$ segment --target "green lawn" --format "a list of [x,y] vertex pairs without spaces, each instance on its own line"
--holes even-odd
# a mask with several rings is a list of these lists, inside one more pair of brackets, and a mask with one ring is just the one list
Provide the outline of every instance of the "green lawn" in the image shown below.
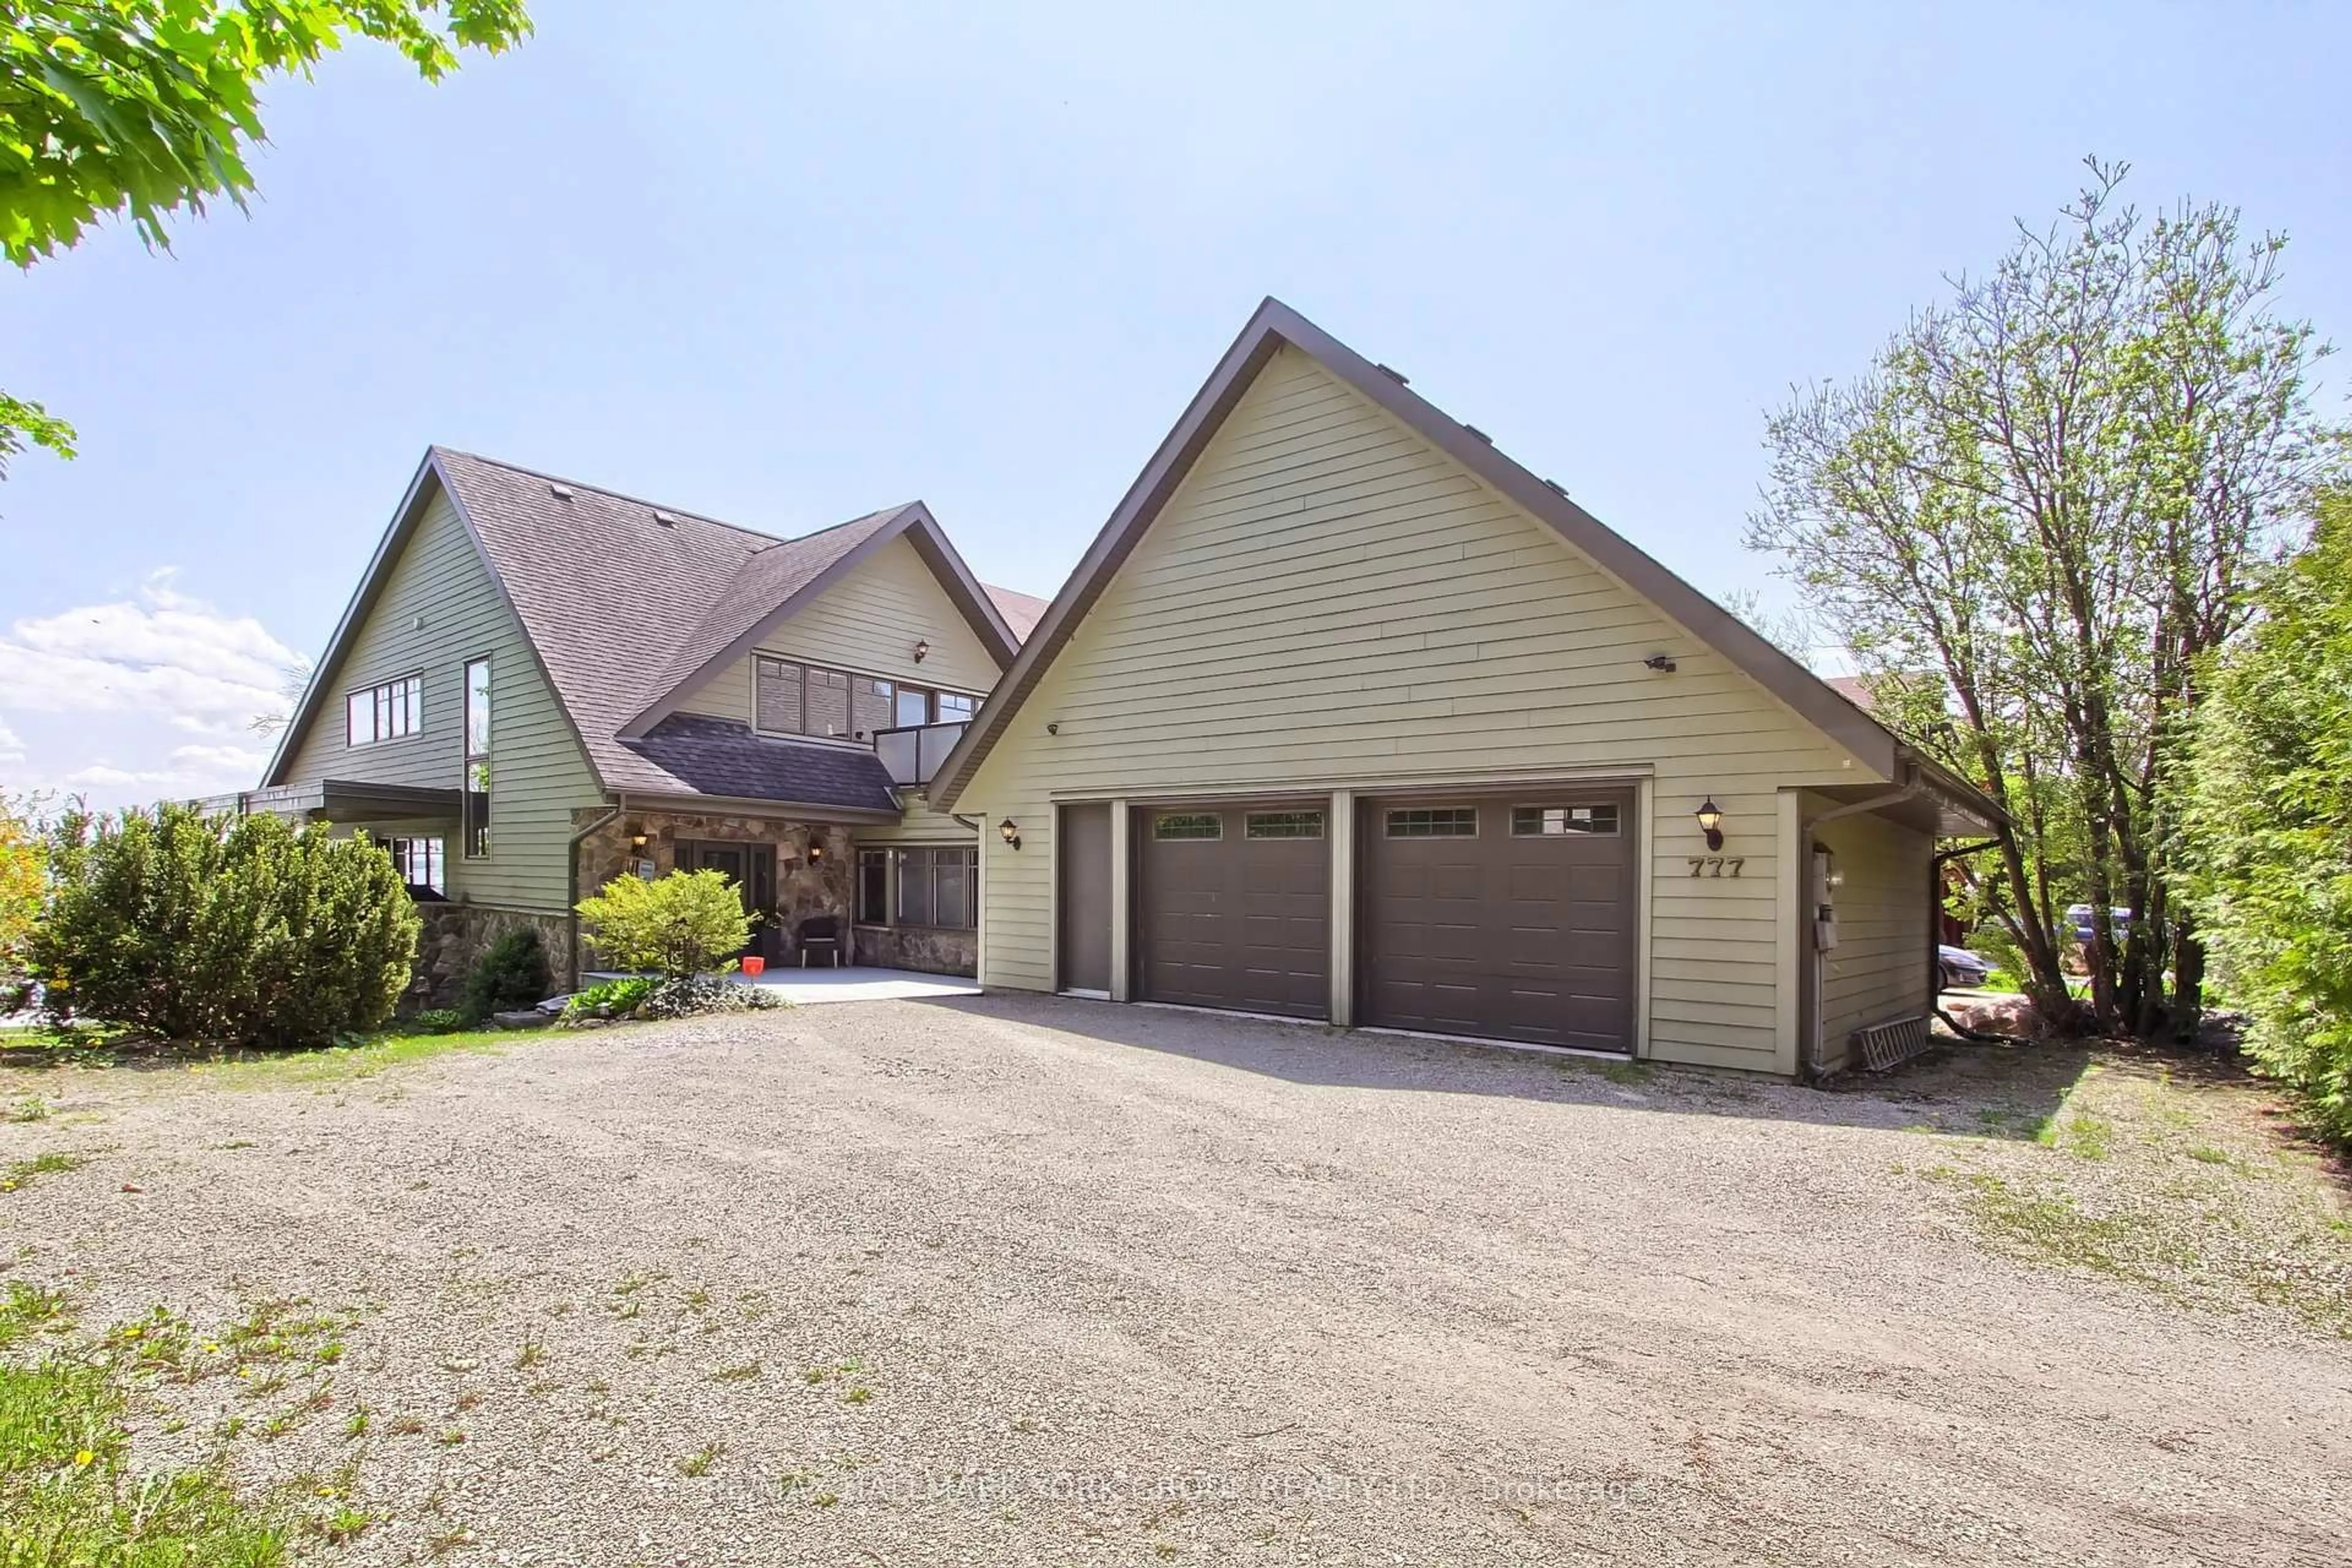
[[0,1031],[0,1068],[101,1067],[136,1060],[163,1061],[232,1082],[275,1083],[322,1082],[369,1077],[392,1068],[460,1051],[495,1051],[528,1040],[537,1032],[482,1030],[416,1035],[394,1028],[352,1044],[317,1049],[275,1051],[182,1046],[142,1041],[113,1030],[31,1026]]

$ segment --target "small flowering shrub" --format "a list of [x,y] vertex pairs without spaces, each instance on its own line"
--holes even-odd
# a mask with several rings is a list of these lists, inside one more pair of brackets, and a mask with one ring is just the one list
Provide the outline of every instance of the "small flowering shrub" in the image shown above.
[[736,1013],[783,1007],[785,1002],[772,991],[706,974],[666,979],[653,987],[638,1008],[644,1017],[672,1018],[708,1014]]
[[618,969],[653,972],[674,980],[733,966],[733,956],[749,942],[752,924],[734,883],[716,869],[677,871],[653,881],[623,876],[576,906],[593,944],[606,964]]

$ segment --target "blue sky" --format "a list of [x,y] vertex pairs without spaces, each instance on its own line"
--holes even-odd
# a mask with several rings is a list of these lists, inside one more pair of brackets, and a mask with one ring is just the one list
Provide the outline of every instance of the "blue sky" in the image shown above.
[[436,440],[783,533],[923,497],[984,579],[1050,594],[1258,299],[1273,292],[1472,422],[1701,587],[1719,596],[1763,580],[1738,540],[1762,471],[1761,419],[1792,381],[1852,374],[1946,272],[1981,265],[2077,188],[2084,153],[2130,159],[2141,205],[2212,196],[2293,236],[2285,304],[2338,340],[2352,334],[2352,98],[2342,89],[2352,12],[2320,6],[1684,6],[1676,9],[1406,5],[975,7],[646,5],[540,0],[534,40],[430,89],[383,50],[354,50],[271,92],[256,208],[184,225],[168,258],[117,228],[0,288],[0,384],[80,426],[80,460],[25,457],[0,493],[0,786],[82,789],[102,804],[248,784],[265,747],[243,728],[288,655],[318,652],[425,445]]

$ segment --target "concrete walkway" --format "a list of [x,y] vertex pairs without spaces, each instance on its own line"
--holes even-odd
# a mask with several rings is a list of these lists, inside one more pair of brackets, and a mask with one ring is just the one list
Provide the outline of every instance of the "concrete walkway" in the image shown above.
[[751,983],[775,993],[795,1005],[840,1002],[915,999],[980,994],[977,981],[954,976],[866,966],[793,968],[771,967]]

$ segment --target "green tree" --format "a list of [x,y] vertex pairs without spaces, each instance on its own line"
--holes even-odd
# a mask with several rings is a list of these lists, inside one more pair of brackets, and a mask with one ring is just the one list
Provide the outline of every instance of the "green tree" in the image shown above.
[[2183,781],[2183,832],[2191,895],[2223,982],[2250,1013],[2248,1047],[2260,1062],[2297,1088],[2318,1126],[2339,1142],[2352,1142],[2352,493],[2337,491],[2320,498],[2309,542],[2287,566],[2268,575],[2255,596],[2260,616],[2244,636],[2204,662],[2207,696],[2198,711]]
[[[531,28],[520,0],[0,0],[0,251],[22,268],[71,246],[102,218],[125,214],[150,247],[168,248],[168,219],[224,199],[243,209],[255,186],[246,158],[250,146],[265,140],[258,91],[271,79],[308,74],[323,55],[356,37],[396,47],[430,81],[454,69],[461,48],[503,51]],[[35,403],[0,394],[0,474],[27,442],[72,457],[73,428]]]
[[22,972],[24,946],[37,921],[44,901],[46,882],[44,846],[32,818],[37,803],[19,801],[0,794],[0,999],[9,994],[11,982]]
[[[2093,183],[2046,231],[2025,231],[1989,275],[1955,280],[1949,299],[1915,316],[1859,382],[1801,388],[1767,425],[1772,474],[1748,535],[1751,547],[1779,554],[1819,622],[1843,637],[1893,726],[1984,788],[2010,812],[1982,902],[2016,951],[2036,1007],[2057,1026],[2151,1031],[2167,1016],[2193,1028],[2202,952],[2173,897],[2178,770],[2203,657],[2245,624],[2249,570],[2273,556],[2331,447],[2310,411],[2309,370],[2325,350],[2306,323],[2273,313],[2283,238],[2244,236],[2235,210],[2187,204],[2150,219],[2118,200],[2126,168],[2092,162]],[[2071,902],[2093,908],[2088,1007],[2078,1007],[2065,981]],[[2106,911],[2130,910],[2120,934]]]
[[668,978],[684,978],[729,965],[749,941],[751,925],[735,885],[718,870],[676,871],[655,881],[623,876],[576,906],[594,949],[609,963],[625,970],[650,970]]

